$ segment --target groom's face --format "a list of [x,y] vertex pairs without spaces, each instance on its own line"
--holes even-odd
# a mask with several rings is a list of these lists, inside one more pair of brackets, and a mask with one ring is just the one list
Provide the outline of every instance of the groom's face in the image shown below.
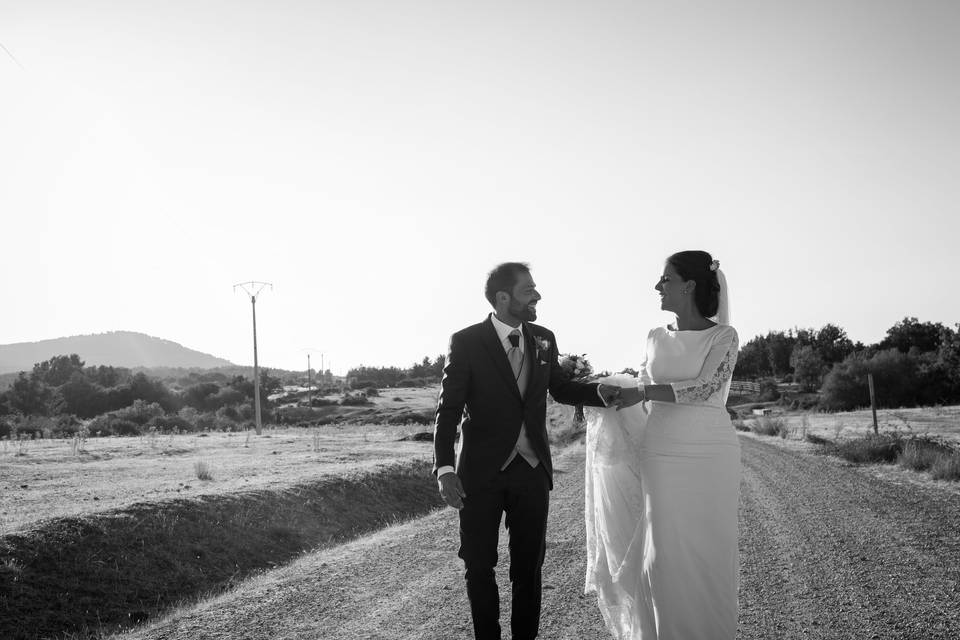
[[522,321],[535,321],[537,316],[536,311],[536,304],[541,298],[540,294],[536,291],[536,286],[530,274],[522,271],[518,276],[517,280],[510,294],[507,311],[513,317]]

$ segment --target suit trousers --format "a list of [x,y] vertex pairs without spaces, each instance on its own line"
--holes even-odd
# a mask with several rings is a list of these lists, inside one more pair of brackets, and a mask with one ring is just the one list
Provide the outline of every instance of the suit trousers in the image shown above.
[[460,511],[460,555],[465,565],[465,576],[476,640],[501,640],[499,593],[494,570],[498,560],[499,525],[505,513],[505,526],[509,535],[510,577],[512,585],[511,631],[513,640],[532,640],[538,636],[542,583],[541,572],[545,554],[549,493],[549,479],[543,463],[533,468],[519,455],[506,468],[498,473],[488,486],[471,488]]

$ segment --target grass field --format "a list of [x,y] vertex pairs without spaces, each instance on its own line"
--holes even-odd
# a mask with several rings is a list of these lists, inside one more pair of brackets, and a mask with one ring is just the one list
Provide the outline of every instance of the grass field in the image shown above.
[[[895,409],[882,409],[877,411],[877,419],[879,431],[895,431],[906,435],[929,436],[960,444],[960,405],[953,406]],[[802,438],[807,433],[833,440],[861,436],[873,432],[872,414],[870,409],[849,412],[829,413],[799,412],[786,412],[781,415],[795,436]]]
[[432,430],[429,426],[397,423],[397,417],[413,411],[428,411],[435,401],[436,389],[396,389],[362,407],[344,407],[344,415],[352,420],[360,409],[375,420],[394,424],[267,428],[259,436],[249,432],[90,438],[81,447],[72,440],[37,440],[0,443],[0,639],[51,637],[100,638],[102,633],[145,620],[176,604],[223,590],[259,571],[289,561],[306,551],[335,544],[400,520],[421,515],[441,504],[431,472],[432,442],[408,437]]
[[[81,450],[70,440],[0,441],[0,535],[28,527],[47,519],[106,511],[135,503],[190,498],[258,489],[277,489],[288,485],[418,458],[431,459],[433,449],[429,442],[403,441],[403,437],[432,429],[421,425],[353,425],[304,428],[265,428],[263,434],[214,432],[198,434],[89,438]],[[371,398],[374,414],[428,409],[435,401],[436,389],[391,389],[385,397]],[[197,477],[209,475],[208,481]]]

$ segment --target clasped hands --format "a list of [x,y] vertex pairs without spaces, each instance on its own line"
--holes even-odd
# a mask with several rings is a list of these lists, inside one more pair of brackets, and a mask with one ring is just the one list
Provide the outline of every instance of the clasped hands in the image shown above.
[[598,390],[607,407],[613,407],[617,410],[635,405],[645,400],[645,394],[636,386],[622,387],[600,383]]

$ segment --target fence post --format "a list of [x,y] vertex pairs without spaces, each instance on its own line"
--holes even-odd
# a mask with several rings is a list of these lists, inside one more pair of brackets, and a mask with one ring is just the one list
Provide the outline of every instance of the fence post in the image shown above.
[[871,372],[867,374],[869,390],[872,414],[873,426],[875,435],[878,435],[878,426],[876,408],[875,392],[873,376]]

